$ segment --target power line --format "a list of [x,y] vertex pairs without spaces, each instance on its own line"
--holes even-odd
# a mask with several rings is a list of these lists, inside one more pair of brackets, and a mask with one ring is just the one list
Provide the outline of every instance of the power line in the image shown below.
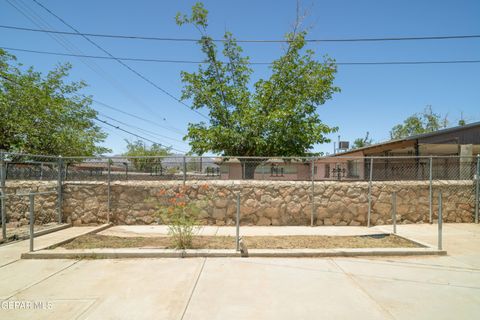
[[[39,54],[53,55],[60,56],[79,57],[96,59],[111,60],[134,61],[138,62],[161,63],[195,64],[209,63],[205,61],[185,60],[177,60],[163,59],[145,58],[123,57],[95,56],[97,55],[84,55],[63,53],[16,48],[6,47],[0,47],[1,48],[6,50]],[[403,65],[426,64],[455,64],[476,63],[480,63],[480,60],[438,60],[436,61],[383,61],[361,62],[336,62],[335,65]],[[252,65],[271,65],[271,62],[248,62]]]
[[92,101],[107,108],[108,108],[132,117],[154,125],[159,127],[170,131],[183,136],[185,133],[173,127],[169,128],[165,126],[163,126],[156,122],[139,116],[125,111],[100,101],[93,99],[92,100]]
[[196,113],[202,117],[208,120],[209,118],[199,111],[192,108],[181,100],[155,83],[151,80],[121,60],[115,57],[108,51],[98,44],[89,38],[67,22],[64,19],[57,15],[37,0],[33,0],[35,3],[60,21],[71,29],[77,34],[81,36],[90,43],[113,59],[139,77],[157,89],[173,99],[186,107],[190,110]]
[[108,115],[99,112],[99,115],[103,117],[111,120],[123,125],[142,132],[145,134],[150,136],[154,138],[158,138],[159,137],[164,139],[168,139],[177,142],[184,143],[186,142],[176,139],[163,135],[159,134],[155,132],[138,127],[121,121],[114,118]]
[[[95,73],[108,82],[115,88],[121,92],[127,97],[141,106],[152,112],[148,106],[144,105],[138,98],[131,94],[113,77],[104,70],[97,63],[90,61],[92,59],[85,59],[79,56],[79,60]],[[52,28],[50,24],[21,0],[19,0],[15,3],[9,0],[6,0],[12,7],[18,11],[25,17],[40,28],[44,29],[48,28]],[[61,35],[53,34],[46,34],[63,47],[69,52],[73,54],[85,54],[77,46]]]
[[[113,34],[85,33],[52,30],[48,30],[6,25],[0,25],[0,28],[21,31],[36,32],[58,34],[77,36],[82,36],[106,38],[111,38],[137,40],[165,41],[182,42],[197,42],[200,40],[196,38],[159,37],[149,36],[139,36],[131,35]],[[390,37],[384,37],[346,38],[337,38],[309,39],[305,39],[306,42],[318,43],[319,42],[373,42],[396,41],[450,40],[455,39],[473,39],[480,38],[480,35],[476,34],[469,34],[467,35],[451,35],[429,36],[412,36]],[[242,43],[287,43],[293,41],[285,39],[281,40],[275,39],[240,39],[235,42]],[[211,39],[215,42],[225,42],[225,39]]]
[[[141,107],[156,115],[161,118],[167,123],[165,117],[161,115],[144,103],[137,97],[133,95],[119,82],[94,61],[89,61],[92,59],[85,59],[79,56],[79,60],[95,73],[109,82],[112,86],[118,90]],[[45,29],[49,28],[52,29],[51,25],[46,21],[32,9],[25,4],[22,0],[18,0],[16,5],[11,0],[6,0],[12,7],[18,11],[25,17],[40,28]],[[76,46],[67,39],[66,39],[60,35],[52,34],[46,34],[72,54],[77,54],[84,55],[84,53]],[[23,9],[19,7],[23,5]]]
[[134,136],[140,139],[159,145],[166,148],[170,148],[171,149],[179,152],[185,154],[186,152],[187,151],[180,150],[172,147],[168,147],[160,143],[145,137],[141,136],[130,131],[124,129],[119,126],[111,124],[105,120],[100,119],[97,117],[95,117],[95,121],[96,120],[107,125],[116,129],[124,132]]
[[[97,117],[95,117],[95,120],[114,128],[134,136],[140,139],[171,149],[177,151],[181,153],[186,153],[185,151],[174,148],[172,146],[168,147],[163,144],[145,137],[124,129],[118,126],[109,123],[105,120],[100,119]],[[22,86],[19,82],[8,77],[1,73],[0,72],[0,77],[17,85]],[[109,118],[120,123],[121,122],[110,117]]]
[[[146,62],[169,63],[175,63],[196,64],[209,63],[205,61],[185,60],[159,59],[147,58],[116,57],[114,58],[107,56],[89,55],[64,53],[47,51],[26,49],[7,47],[0,47],[1,48],[7,50],[22,52],[41,54],[49,55],[64,56],[75,57],[88,58],[110,60],[135,61],[140,62]],[[251,62],[250,64],[270,65],[270,62]]]

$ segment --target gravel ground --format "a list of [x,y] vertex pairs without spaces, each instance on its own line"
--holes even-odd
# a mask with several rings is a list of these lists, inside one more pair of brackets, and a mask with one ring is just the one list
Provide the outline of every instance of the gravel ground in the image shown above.
[[[383,235],[373,236],[369,235],[365,236],[249,236],[243,238],[249,249],[268,249],[323,248],[406,248],[419,247],[419,245],[404,238],[393,235]],[[175,247],[170,237],[126,237],[108,236],[93,234],[80,237],[61,247],[68,249],[118,248],[133,248],[137,247],[146,248],[173,248]],[[195,236],[193,240],[193,249],[235,249],[235,238],[228,236]]]

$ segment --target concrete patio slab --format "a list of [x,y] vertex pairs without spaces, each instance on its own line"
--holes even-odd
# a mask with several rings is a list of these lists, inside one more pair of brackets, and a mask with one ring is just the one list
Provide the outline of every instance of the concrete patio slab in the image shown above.
[[476,319],[480,313],[480,276],[478,272],[451,270],[434,271],[408,267],[393,267],[373,268],[367,271],[371,266],[367,265],[359,270],[354,270],[359,265],[348,265],[339,258],[338,264],[342,265],[342,269],[346,268],[358,285],[362,287],[370,297],[382,305],[396,319]]
[[[331,261],[325,260],[310,261],[296,260],[276,260],[252,259],[235,261],[231,259],[223,260],[208,260],[205,267],[186,313],[184,319],[343,319],[351,318],[362,319],[392,319],[387,312],[360,289],[352,285],[351,280],[345,274],[337,272],[335,265]],[[212,295],[217,298],[211,300]]]
[[[140,260],[119,261],[115,260],[98,260],[80,261],[56,274],[55,277],[46,278],[41,282],[13,296],[10,300],[49,301],[53,305],[51,309],[38,311],[30,310],[16,310],[15,317],[32,319],[41,318],[62,319],[178,319],[182,312],[202,266],[203,260],[199,259],[179,259],[159,260],[144,259]],[[6,318],[12,310],[0,310],[0,318]],[[59,313],[58,309],[69,310],[66,314]]]
[[[0,308],[0,319],[234,319],[406,319],[477,319],[480,312],[480,239],[477,226],[457,224],[445,227],[444,246],[449,252],[448,256],[329,258],[305,258],[301,259],[281,258],[225,258],[74,260],[19,260],[0,268],[0,288],[6,288],[1,292],[2,306],[15,301],[49,302],[52,306],[49,310],[16,309]],[[407,225],[398,229],[431,244],[436,244],[435,226]]]
[[[52,233],[47,234],[34,239],[34,250],[41,250],[56,244],[71,240],[72,239],[81,235],[86,234],[107,228],[110,225],[100,225],[102,226],[80,227],[73,227],[65,229]],[[21,254],[29,251],[29,240],[24,240],[0,246],[0,267],[8,264],[20,259]]]
[[10,264],[1,268],[0,277],[0,300],[8,299],[16,293],[29,287],[33,283],[50,276],[72,265],[76,261],[72,260],[56,260],[52,262],[36,260],[31,263],[25,260],[21,260],[14,263]]

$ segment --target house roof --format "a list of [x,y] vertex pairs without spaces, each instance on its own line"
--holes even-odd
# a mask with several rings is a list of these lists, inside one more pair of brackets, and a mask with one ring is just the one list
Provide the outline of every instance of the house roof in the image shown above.
[[443,129],[432,132],[414,135],[399,139],[395,139],[387,141],[369,145],[364,147],[350,150],[343,152],[337,153],[330,156],[341,156],[349,154],[360,151],[364,151],[370,149],[376,148],[382,146],[387,146],[392,144],[396,144],[404,142],[414,141],[420,139],[436,136],[443,134],[459,131],[472,128],[479,127],[480,129],[480,122],[476,122],[468,124],[461,126],[457,126]]

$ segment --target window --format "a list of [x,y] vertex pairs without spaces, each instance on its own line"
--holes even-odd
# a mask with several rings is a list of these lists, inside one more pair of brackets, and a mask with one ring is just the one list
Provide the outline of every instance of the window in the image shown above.
[[325,164],[325,176],[323,177],[327,178],[330,178],[330,164]]
[[271,169],[271,176],[283,176],[284,172],[284,168],[282,167],[272,166]]
[[351,178],[358,178],[359,176],[359,160],[348,160],[347,163],[347,167],[348,173],[347,171],[347,176]]

